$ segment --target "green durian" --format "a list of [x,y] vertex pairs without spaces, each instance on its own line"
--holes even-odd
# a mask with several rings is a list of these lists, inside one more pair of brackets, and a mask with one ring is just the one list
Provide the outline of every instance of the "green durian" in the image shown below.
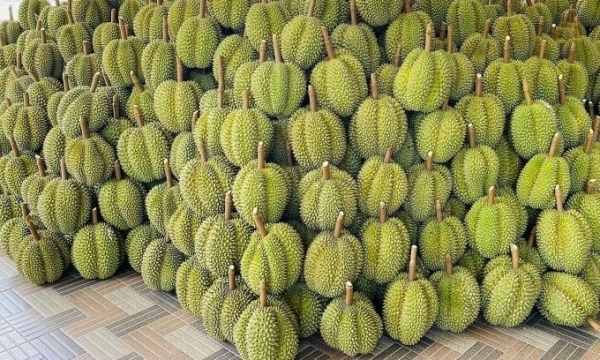
[[181,264],[177,270],[175,282],[175,289],[177,296],[182,308],[191,314],[196,317],[201,317],[203,304],[203,296],[212,284],[212,278],[208,270],[202,266],[197,256],[192,256]]

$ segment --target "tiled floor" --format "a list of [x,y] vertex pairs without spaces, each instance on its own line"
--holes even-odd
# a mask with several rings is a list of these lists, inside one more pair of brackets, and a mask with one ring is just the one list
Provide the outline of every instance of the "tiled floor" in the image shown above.
[[[131,270],[123,270],[115,277],[103,282],[83,280],[74,270],[57,283],[41,287],[29,284],[17,274],[11,261],[0,252],[0,359],[228,359],[239,359],[233,345],[212,340],[205,332],[201,321],[184,312],[172,294],[151,292],[144,284],[140,276]],[[433,328],[416,346],[406,347],[384,337],[372,355],[360,357],[362,359],[600,359],[600,335],[587,328],[574,329],[552,326],[536,313],[523,326],[513,329],[491,327],[482,320],[475,323],[464,334],[453,334]],[[328,347],[318,336],[301,341],[298,359],[343,359],[347,357]]]

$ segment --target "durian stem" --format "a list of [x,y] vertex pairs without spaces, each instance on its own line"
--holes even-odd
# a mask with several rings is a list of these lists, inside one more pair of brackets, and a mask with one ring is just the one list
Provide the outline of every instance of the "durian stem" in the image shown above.
[[590,129],[588,134],[584,145],[584,149],[583,149],[585,154],[590,154],[592,147],[592,146],[595,141],[594,135],[595,135],[593,130],[591,129]]
[[526,3],[528,7],[533,6],[532,0],[526,0]]
[[131,71],[130,74],[132,81],[136,89],[141,93],[145,92],[144,91],[144,88],[140,80],[134,72],[135,71]]
[[435,211],[436,209],[436,219],[438,223],[444,222],[443,221],[443,212],[442,205],[440,200],[436,200]]
[[442,110],[444,110],[445,111],[449,109],[449,98],[446,98],[446,99],[443,105],[442,106]]
[[387,207],[385,203],[381,202],[380,201],[378,211],[379,219],[378,219],[380,223],[385,223],[387,220]]
[[346,306],[352,306],[353,304],[353,287],[352,283],[348,281],[345,285],[346,292],[345,295],[345,302]]
[[539,59],[544,59],[545,57],[546,48],[547,44],[547,42],[544,38],[544,40],[542,40],[540,44]]
[[14,21],[12,6],[13,5],[9,5],[8,7],[9,15],[9,19],[10,21]]
[[533,248],[535,244],[535,238],[537,231],[536,227],[534,226],[531,231],[527,242],[527,246],[530,248]]
[[292,149],[291,145],[289,141],[287,141],[285,142],[286,160],[288,168],[293,166],[293,158]]
[[393,65],[395,68],[399,68],[402,55],[402,45],[400,44],[398,44],[395,55]]
[[232,216],[232,208],[233,206],[232,193],[231,191],[227,191],[225,199],[225,212],[224,216],[226,220],[231,220]]
[[218,86],[217,93],[217,106],[219,109],[223,109],[224,103],[224,87],[221,82],[221,84]]
[[7,107],[11,107],[12,105],[12,103],[10,99],[9,98],[5,98],[5,103]]
[[409,0],[403,0],[403,11],[406,15],[407,14],[411,12],[411,1]]
[[388,164],[391,163],[392,158],[393,150],[390,146],[388,149],[387,147],[386,153],[384,159],[384,163]]
[[568,63],[573,63],[574,61],[576,46],[575,41],[571,42],[571,45],[569,50],[568,57],[567,59]]
[[43,158],[38,155],[35,155],[37,168],[38,168],[38,173],[40,177],[45,177],[46,175],[46,171],[45,164]]
[[506,64],[510,63],[510,36],[506,36],[504,44],[503,53],[503,62]]
[[0,33],[0,47],[4,47],[6,45],[6,41],[3,34]]
[[595,114],[594,103],[592,101],[588,101],[587,104],[588,109],[588,113],[591,119],[595,119]]
[[19,79],[20,77],[20,76],[17,71],[17,67],[12,66],[10,69],[11,75],[12,75],[14,79]]
[[571,5],[570,3],[567,15],[567,22],[573,22],[574,7],[572,3]]
[[446,274],[450,276],[453,275],[453,268],[452,261],[452,257],[450,254],[446,254],[445,259],[445,270]]
[[82,44],[83,44],[83,52],[84,56],[90,55],[89,54],[89,42],[86,40],[84,40]]
[[524,77],[523,82],[523,90],[525,98],[525,102],[528,106],[532,105],[533,102],[532,97],[531,90],[527,80]]
[[73,25],[74,23],[74,21],[71,9],[69,8],[67,8],[67,13],[68,23],[69,25]]
[[200,19],[204,18],[205,16],[206,1],[205,0],[201,0],[200,3],[199,15],[198,15]]
[[173,180],[171,168],[168,159],[164,159],[164,169],[166,177],[166,185],[168,189],[172,188],[174,184],[173,185]]
[[118,12],[116,8],[112,8],[111,11],[111,23],[118,23]]
[[556,206],[559,213],[565,212],[564,211],[564,209],[562,199],[562,195],[560,187],[560,185],[556,185],[555,190]]
[[105,82],[105,86],[110,87],[112,86],[109,78],[108,77],[108,76],[104,70],[102,70],[101,73],[103,78]]
[[141,113],[138,106],[136,105],[133,106],[134,113],[134,117],[136,121],[138,128],[142,128],[144,125],[144,121],[142,117]]
[[58,7],[60,6],[60,0],[55,0],[55,6]]
[[332,60],[336,58],[327,28],[323,26],[321,29],[323,37],[327,55],[329,60]]
[[9,135],[9,140],[14,157],[18,157],[20,156],[20,152],[19,150],[16,142],[13,135]]
[[588,181],[586,185],[586,191],[585,189],[586,194],[593,194],[594,192],[595,184],[597,180],[596,179],[592,179]]
[[177,78],[177,82],[183,82],[184,80],[184,67],[182,62],[180,58],[178,56],[176,59],[176,66]]
[[19,52],[17,52],[16,57],[16,68],[18,69],[22,69],[22,54]]
[[163,42],[168,43],[169,41],[169,32],[167,16],[165,15],[162,20],[162,38]]
[[494,205],[495,201],[495,187],[493,186],[489,188],[487,197],[487,201],[488,205]]
[[28,218],[25,220],[33,238],[36,242],[39,242],[41,238],[35,226],[28,216]]
[[100,72],[96,72],[93,77],[92,83],[90,87],[90,92],[93,93],[95,92],[99,83],[100,77],[101,76]]
[[581,37],[579,25],[579,21],[577,17],[575,20],[575,25],[574,23],[576,38],[579,39]]
[[[224,64],[224,59],[222,55],[219,55],[217,59],[218,61],[218,83],[220,88],[222,85],[223,89],[225,85]],[[261,45],[262,47],[262,42]]]
[[448,25],[446,22],[442,22],[441,26],[440,27],[440,34],[439,39],[443,41],[444,41],[447,39],[448,29]]
[[430,21],[430,23],[428,23],[426,30],[426,36],[424,49],[426,52],[430,52],[432,49],[432,43],[433,29],[433,25]]
[[512,2],[511,0],[507,0],[507,16],[510,17],[513,15]]
[[40,32],[41,38],[41,42],[42,44],[46,44],[47,42],[47,36],[44,28],[42,28]]
[[206,147],[203,140],[199,140],[197,145],[198,151],[200,155],[200,158],[203,163],[206,163],[208,160],[207,152],[206,151]]
[[379,98],[378,88],[377,77],[376,73],[372,73],[371,76],[371,91],[372,97],[374,100],[378,100]]
[[357,16],[356,9],[355,0],[350,0],[350,7],[351,25],[357,26]]
[[318,110],[316,98],[316,94],[312,85],[308,85],[308,91],[309,101],[310,107],[309,107],[311,112],[317,112]]
[[593,317],[589,316],[585,318],[587,323],[594,331],[599,332],[600,332],[600,323],[597,322]]
[[414,281],[416,277],[417,257],[417,246],[412,244],[411,248],[411,252],[409,264],[408,269],[408,281]]
[[165,237],[164,239],[167,244],[171,242],[171,239],[169,234],[167,230],[165,233]]
[[483,81],[482,76],[479,72],[476,76],[476,83],[475,90],[475,94],[477,97],[481,97],[483,94]]
[[115,179],[118,181],[122,180],[122,175],[121,168],[119,160],[116,160],[114,163]]
[[92,210],[92,223],[93,225],[97,225],[98,223],[98,210],[95,206]]
[[112,102],[113,118],[115,119],[119,119],[120,117],[120,104],[119,97],[116,93],[113,97]]
[[20,204],[22,215],[22,220],[26,221],[27,218],[29,214],[29,210],[27,204],[28,203],[23,202],[21,203]]
[[550,37],[554,40],[556,40],[556,24],[552,24]]
[[64,92],[68,92],[70,89],[69,83],[68,80],[68,74],[64,73],[63,74],[62,76],[63,80],[63,90]]
[[87,121],[84,117],[80,117],[80,127],[82,134],[83,139],[89,139],[90,133],[89,135],[89,130],[88,126]]
[[308,14],[307,12],[307,17],[313,17],[314,13],[315,3],[316,5],[316,0],[311,0],[309,5]]
[[275,62],[277,63],[281,63],[282,61],[281,51],[279,42],[278,38],[276,34],[273,34],[272,39],[273,43],[273,47],[275,56]]
[[60,161],[61,179],[62,180],[64,181],[68,179],[68,173],[66,167],[66,162],[63,156]]
[[426,169],[429,173],[430,172],[433,170],[433,152],[429,151],[427,156],[426,163]]
[[193,134],[199,115],[199,111],[197,110],[192,114],[191,125],[191,131]]
[[322,176],[323,180],[329,180],[331,179],[330,166],[329,161],[328,163],[327,161],[323,163],[321,169],[322,167]]
[[454,50],[454,38],[453,27],[450,25],[448,25],[447,47],[447,52],[451,54]]
[[543,35],[543,32],[545,24],[545,18],[542,16],[540,16],[539,19],[537,31],[537,36],[540,37]]
[[265,165],[265,151],[263,142],[261,140],[258,145],[258,155],[257,168],[260,170],[264,169]]
[[473,125],[474,124],[469,123],[468,125],[468,129],[469,147],[473,150],[476,146],[475,131]]
[[550,148],[549,152],[549,156],[553,158],[556,154],[558,147],[558,145],[560,134],[558,131],[553,137]]
[[119,28],[122,41],[127,39],[127,32],[126,34],[124,19],[121,17],[119,17]]
[[267,59],[267,43],[265,40],[261,40],[261,43],[259,49],[259,64],[260,64],[264,63]]
[[[261,307],[267,307],[267,288],[266,283],[263,279],[260,284],[259,298]],[[262,0],[264,1],[266,0]]]
[[559,94],[559,101],[561,105],[564,105],[566,100],[566,88],[562,73],[558,76]]
[[262,238],[266,237],[268,234],[268,232],[261,217],[259,211],[258,213],[258,208],[254,208],[252,212],[253,219],[258,230]]
[[594,129],[594,137],[597,142],[599,136],[600,130],[600,116],[596,116],[595,118]]
[[24,92],[23,95],[23,103],[24,107],[29,107],[30,105],[30,100],[28,92]]
[[344,213],[341,211],[340,211],[336,220],[335,229],[334,227],[334,232],[333,236],[336,240],[340,238],[342,231],[343,224],[344,220]]
[[39,82],[39,75],[38,77],[37,73],[34,68],[31,68],[28,72],[30,76],[34,82]]
[[245,110],[249,109],[249,90],[247,89],[243,92],[242,96],[243,100],[243,104],[242,108]]
[[234,265],[230,265],[228,271],[228,287],[230,291],[232,291],[236,289],[236,283],[235,278],[236,272],[235,274],[235,269]]
[[519,256],[518,247],[514,244],[510,244],[511,255],[512,263],[512,267],[515,269],[519,269]]

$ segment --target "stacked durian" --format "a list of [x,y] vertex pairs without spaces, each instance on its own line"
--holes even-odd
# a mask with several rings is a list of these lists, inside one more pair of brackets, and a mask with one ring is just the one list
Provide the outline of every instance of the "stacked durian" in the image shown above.
[[87,279],[105,279],[114,275],[126,260],[152,291],[175,291],[183,309],[203,319],[208,335],[234,343],[243,359],[294,359],[300,339],[320,332],[327,344],[351,356],[372,352],[383,332],[405,345],[414,345],[433,327],[461,333],[481,314],[491,325],[511,327],[521,324],[536,307],[548,321],[567,326],[598,325],[600,285],[600,119],[594,115],[600,98],[600,19],[593,1],[581,1],[569,10],[569,2],[533,3],[508,0],[502,5],[460,0],[435,5],[420,1],[322,0],[282,1],[199,0],[145,1],[70,0],[50,6],[43,0],[29,0],[21,5],[17,18],[0,22],[0,212],[0,243],[23,277],[36,284],[56,281],[71,264]]

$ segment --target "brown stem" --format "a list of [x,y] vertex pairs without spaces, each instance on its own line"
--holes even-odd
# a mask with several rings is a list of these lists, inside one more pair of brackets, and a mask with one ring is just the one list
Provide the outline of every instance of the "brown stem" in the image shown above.
[[29,70],[29,74],[33,81],[37,83],[38,82],[40,81],[39,77],[36,72],[34,68],[32,68]]
[[534,226],[531,231],[527,242],[527,246],[530,248],[533,248],[535,244],[535,238],[537,231],[535,226]]
[[594,127],[594,131],[595,137],[594,135],[595,140],[598,140],[599,135],[600,131],[600,116],[596,116],[595,118]]
[[199,117],[199,110],[197,110],[192,114],[191,125],[191,132],[193,133]]
[[92,210],[92,223],[93,225],[97,225],[98,223],[98,210],[95,206]]
[[566,88],[565,84],[562,73],[558,78],[559,92],[559,101],[561,105],[564,105],[566,101]]
[[577,17],[575,20],[574,28],[575,27],[576,38],[580,38],[581,37],[580,30],[579,21]]
[[267,45],[266,40],[261,40],[261,43],[259,49],[259,64],[263,64],[267,59]]
[[83,52],[84,56],[90,55],[89,54],[89,42],[86,40],[85,40],[82,42],[83,46]]
[[232,216],[232,208],[233,206],[232,193],[231,191],[227,191],[225,199],[225,212],[224,216],[226,220],[231,220]]
[[576,46],[575,42],[573,41],[572,40],[571,45],[569,49],[569,52],[567,60],[569,63],[573,63],[574,61]]
[[445,259],[445,270],[447,275],[452,276],[453,274],[452,256],[450,254],[446,254]]
[[12,103],[10,99],[9,98],[5,98],[5,103],[7,107],[11,107],[12,105]]
[[416,277],[417,257],[417,247],[416,245],[412,245],[411,250],[410,260],[409,262],[408,281],[414,281]]
[[122,180],[122,173],[120,164],[119,160],[116,160],[114,163],[115,179],[118,181]]
[[380,201],[378,210],[379,222],[381,223],[385,223],[387,220],[387,207],[385,203]]
[[406,15],[407,14],[411,12],[411,1],[409,0],[404,0],[403,3],[403,11]]
[[311,112],[317,112],[318,110],[316,98],[316,94],[312,85],[308,85],[308,90],[309,102],[310,106],[309,107]]
[[472,150],[473,149],[476,147],[475,135],[475,131],[473,126],[470,122],[468,125],[468,130],[469,146]]
[[68,81],[68,75],[65,73],[64,72],[62,76],[63,80],[63,90],[64,92],[68,92],[70,89],[70,87]]
[[384,163],[388,164],[391,163],[392,158],[393,150],[390,146],[388,149],[387,147],[386,153],[384,159]]
[[285,142],[286,160],[288,168],[293,166],[293,158],[292,149],[291,145],[289,141],[287,141]]
[[91,86],[90,87],[90,92],[93,93],[95,92],[99,83],[100,77],[101,76],[100,72],[96,72],[93,77]]
[[11,66],[10,71],[14,79],[19,79],[20,77],[19,73],[17,71],[18,67]]
[[217,106],[219,109],[223,109],[224,105],[224,86],[221,82],[217,89]]
[[38,155],[35,155],[37,168],[38,168],[38,173],[40,177],[45,177],[46,175],[46,171],[45,164],[43,158]]
[[80,127],[82,134],[83,139],[89,139],[90,133],[89,135],[89,130],[88,126],[87,121],[84,117],[80,117]]
[[340,211],[336,220],[333,237],[337,240],[338,239],[341,237],[342,230],[344,218],[344,212]]
[[173,180],[171,168],[168,159],[164,159],[164,169],[166,177],[166,184],[168,189],[172,188],[174,184],[173,185]]
[[506,64],[510,62],[510,36],[506,36],[504,44],[503,53],[503,62]]
[[562,199],[561,188],[560,190],[560,185],[556,185],[555,187],[555,191],[556,205],[558,212],[562,213],[564,210]]
[[487,197],[487,201],[488,205],[494,205],[495,201],[495,187],[493,186],[489,188]]
[[262,238],[266,237],[268,234],[268,232],[260,215],[258,211],[258,208],[254,208],[252,212],[253,219],[258,230]]
[[30,105],[30,100],[28,92],[24,92],[23,95],[23,103],[24,107],[29,107]]
[[263,141],[259,142],[257,152],[258,150],[258,157],[257,166],[259,170],[260,170],[264,169],[265,165],[265,151]]
[[515,269],[519,269],[519,256],[518,247],[514,244],[510,244],[511,255],[512,261],[512,267]]
[[208,157],[206,149],[206,147],[203,140],[199,140],[197,146],[201,161],[204,163],[205,163],[208,161]]
[[37,231],[36,227],[33,223],[29,217],[25,220],[33,238],[36,242],[38,242],[42,239]]
[[525,102],[528,106],[532,105],[533,102],[532,97],[531,90],[527,80],[524,77],[523,82],[523,90],[525,98]]
[[199,13],[198,17],[201,19],[205,17],[206,7],[206,2],[205,0],[201,0],[200,2],[200,6]]
[[482,74],[479,73],[476,75],[475,94],[477,97],[481,97],[483,94],[483,83]]
[[402,45],[400,44],[398,44],[394,58],[393,66],[396,68],[399,68],[402,54]]
[[120,104],[119,97],[116,93],[113,97],[112,102],[113,118],[115,119],[119,119],[120,115]]
[[448,27],[447,47],[447,51],[448,53],[452,53],[454,50],[454,37],[453,28],[450,24]]
[[331,178],[331,171],[329,162],[325,161],[322,165],[322,176],[323,180],[330,180]]
[[260,283],[260,285],[259,298],[261,307],[267,307],[267,288],[266,283],[263,279]]
[[585,189],[586,194],[591,194],[594,192],[595,184],[597,180],[596,179],[592,179],[588,181],[586,185],[586,191]]
[[539,19],[537,32],[537,36],[540,37],[543,35],[543,32],[545,24],[545,18],[542,16],[540,16]]
[[134,113],[134,117],[136,121],[138,127],[141,128],[144,126],[144,121],[142,117],[141,113],[138,106],[136,105],[133,106]]
[[167,16],[165,15],[162,20],[162,38],[163,42],[168,43],[169,41],[169,30]]
[[223,86],[224,88],[225,83],[224,64],[224,59],[222,55],[219,55],[217,59],[218,61],[218,81],[219,87]]
[[511,0],[507,0],[507,16],[510,17],[513,15],[512,2]]
[[144,88],[140,80],[134,72],[135,71],[131,71],[130,74],[132,81],[136,89],[141,93],[145,92],[144,91]]
[[16,68],[18,69],[22,69],[22,54],[19,52],[17,52],[16,55]]
[[111,23],[118,23],[118,10],[116,8],[112,8],[111,11]]
[[350,7],[351,25],[357,26],[357,18],[356,9],[355,0],[350,0]]
[[74,21],[71,9],[69,8],[67,8],[67,13],[68,23],[69,25],[73,25],[74,23]]
[[242,96],[243,100],[243,104],[242,108],[245,110],[249,109],[249,91],[247,88],[245,91],[244,89]]
[[41,38],[41,42],[42,44],[46,44],[47,42],[47,38],[46,33],[44,28],[43,27],[40,31]]
[[426,169],[429,173],[430,172],[433,170],[433,152],[429,151],[431,152],[428,152],[426,162]]
[[353,304],[353,286],[351,282],[349,280],[345,285],[346,292],[345,293],[345,305],[348,306],[352,306]]
[[597,322],[593,317],[589,316],[585,318],[587,323],[594,331],[599,332],[600,332],[600,323]]
[[4,47],[6,45],[6,41],[4,35],[0,33],[0,47]]
[[426,52],[430,52],[432,48],[433,29],[433,25],[431,22],[427,24],[426,33],[425,45],[424,49]]
[[529,7],[533,6],[532,0],[526,0],[527,6],[529,6]]
[[446,22],[442,22],[441,26],[440,27],[440,34],[439,39],[443,41],[444,41],[447,39],[448,29],[448,25]]
[[176,59],[176,66],[177,78],[177,82],[183,82],[184,80],[184,66],[180,58],[178,56]]
[[13,12],[12,5],[9,5],[8,7],[9,15],[9,19],[10,21],[14,21]]
[[64,158],[61,158],[60,162],[61,178],[63,181],[68,179],[68,174],[66,166],[66,162]]
[[311,0],[310,2],[307,16],[309,17],[313,17],[314,13],[315,3],[316,5],[316,0]]
[[110,87],[112,86],[109,78],[108,77],[108,76],[104,70],[101,71],[102,75],[102,76],[105,82],[105,86]]
[[550,148],[549,152],[549,156],[553,158],[556,154],[558,147],[558,145],[560,134],[558,131],[553,137]]
[[591,119],[595,119],[595,114],[594,103],[592,101],[588,101],[587,103],[588,113]]
[[18,157],[20,156],[20,152],[18,148],[17,144],[14,138],[14,136],[10,135],[9,138],[9,140],[14,157]]
[[327,54],[329,60],[332,60],[336,58],[327,28],[323,26],[321,29]]
[[170,234],[169,236],[168,229],[165,233],[165,239],[164,237],[165,243],[170,243],[171,241]]
[[22,220],[25,222],[29,214],[29,211],[27,203],[24,202],[20,203],[20,204],[22,216]]
[[552,24],[550,37],[554,40],[556,40],[556,24]]
[[378,88],[377,77],[376,73],[372,73],[371,76],[371,91],[372,97],[374,100],[378,100],[379,98]]
[[547,42],[545,39],[541,41],[540,46],[539,55],[539,59],[544,59],[546,51]]
[[440,200],[436,200],[435,208],[436,212],[436,219],[438,222],[439,223],[443,222],[443,212],[442,205]]
[[119,17],[119,25],[120,35],[122,40],[126,40],[127,38],[127,34],[126,32],[124,19],[121,17]]
[[275,62],[277,63],[281,63],[282,61],[281,51],[279,42],[278,37],[276,34],[273,34],[272,39],[273,43],[273,47],[275,56]]
[[236,289],[236,283],[235,278],[236,272],[235,274],[235,269],[234,265],[230,265],[229,267],[228,274],[228,287],[230,291],[232,291]]
[[590,129],[584,145],[584,149],[583,149],[585,154],[590,154],[592,147],[592,146],[595,141],[595,135],[593,130],[591,129]]

